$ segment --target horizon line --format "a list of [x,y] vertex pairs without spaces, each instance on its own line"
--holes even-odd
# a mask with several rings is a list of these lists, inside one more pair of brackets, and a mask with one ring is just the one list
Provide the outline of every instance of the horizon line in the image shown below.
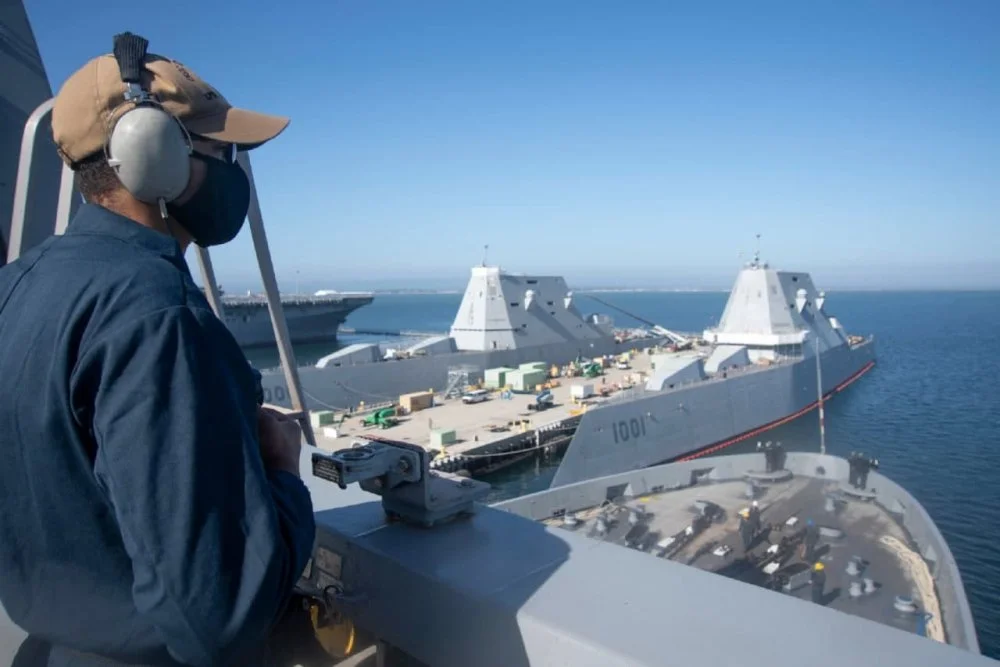
[[[826,288],[825,292],[891,292],[920,293],[1000,292],[1000,286],[994,287],[862,287]],[[591,293],[675,293],[679,294],[692,293],[730,293],[732,289],[714,288],[688,288],[606,287],[570,287],[573,292],[586,294]],[[363,290],[373,294],[418,295],[464,294],[465,290],[453,288],[390,288]],[[347,293],[354,290],[336,290]]]

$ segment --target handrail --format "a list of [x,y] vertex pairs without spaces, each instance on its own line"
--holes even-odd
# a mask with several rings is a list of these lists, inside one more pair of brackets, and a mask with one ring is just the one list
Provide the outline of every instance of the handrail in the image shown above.
[[7,252],[7,263],[13,262],[20,256],[22,249],[32,169],[34,160],[34,146],[39,125],[48,117],[54,104],[54,98],[50,98],[38,106],[29,116],[23,132],[13,199],[12,214]]

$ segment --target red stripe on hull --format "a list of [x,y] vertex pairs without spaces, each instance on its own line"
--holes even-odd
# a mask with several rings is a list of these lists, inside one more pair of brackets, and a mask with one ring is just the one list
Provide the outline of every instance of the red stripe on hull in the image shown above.
[[[816,408],[820,404],[817,400],[794,413],[721,442],[709,445],[693,453],[686,454],[680,457],[670,460],[670,462],[693,460],[716,452],[771,429],[789,422]],[[869,362],[834,388],[824,396],[824,400],[834,394],[843,390],[875,366],[875,360]]]

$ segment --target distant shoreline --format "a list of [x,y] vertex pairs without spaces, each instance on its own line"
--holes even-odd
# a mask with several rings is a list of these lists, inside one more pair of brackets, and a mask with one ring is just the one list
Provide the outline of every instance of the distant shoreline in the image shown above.
[[[600,293],[725,293],[729,290],[717,289],[675,288],[569,288],[577,294]],[[377,289],[368,291],[375,295],[442,295],[463,294],[465,290],[401,289]]]
[[[731,291],[726,288],[682,288],[660,287],[574,287],[569,289],[579,295],[596,294],[727,294]],[[990,287],[848,287],[844,288],[832,287],[825,288],[826,293],[993,293],[1000,292],[1000,287]],[[465,289],[380,288],[382,289],[358,289],[331,291],[331,294],[349,296],[356,294],[364,294],[382,296],[463,295]],[[263,293],[261,286],[255,286],[249,290],[255,294]],[[316,290],[309,288],[302,291],[302,295],[312,295]],[[235,294],[242,294],[246,292],[246,288],[241,289],[237,288],[230,293]]]
[[[851,288],[829,288],[825,290],[829,293],[944,293],[981,292],[1000,292],[1000,288],[964,288],[960,287],[950,288],[893,288],[871,287],[853,287]],[[578,294],[639,293],[664,294],[701,293],[710,294],[729,293],[729,289],[671,288],[569,288]],[[463,294],[464,290],[457,289],[445,290],[423,289],[377,289],[366,291],[376,296],[383,295],[403,295],[407,296],[432,295],[458,295]]]

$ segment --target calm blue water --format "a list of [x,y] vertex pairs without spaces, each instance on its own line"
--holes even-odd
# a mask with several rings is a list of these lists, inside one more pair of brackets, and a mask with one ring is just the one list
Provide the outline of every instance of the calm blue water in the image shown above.
[[[983,653],[1000,659],[1000,555],[995,548],[1000,522],[1000,292],[859,292],[830,294],[826,310],[837,317],[851,333],[876,335],[877,367],[827,404],[827,443],[830,453],[842,455],[858,449],[879,457],[882,471],[908,489],[927,509],[946,538],[958,562],[976,620]],[[613,304],[665,326],[684,331],[698,331],[718,321],[728,295],[721,293],[615,293],[597,295]],[[350,316],[348,326],[447,331],[462,295],[378,296],[373,304]],[[531,465],[493,480],[497,499],[544,488],[554,473],[554,466]],[[818,448],[817,416],[813,413],[773,431],[769,437],[794,448]],[[578,293],[576,302],[583,312],[608,310]],[[299,351],[302,362],[311,355],[322,356],[323,348]],[[614,314],[619,325],[633,325],[622,315]]]

